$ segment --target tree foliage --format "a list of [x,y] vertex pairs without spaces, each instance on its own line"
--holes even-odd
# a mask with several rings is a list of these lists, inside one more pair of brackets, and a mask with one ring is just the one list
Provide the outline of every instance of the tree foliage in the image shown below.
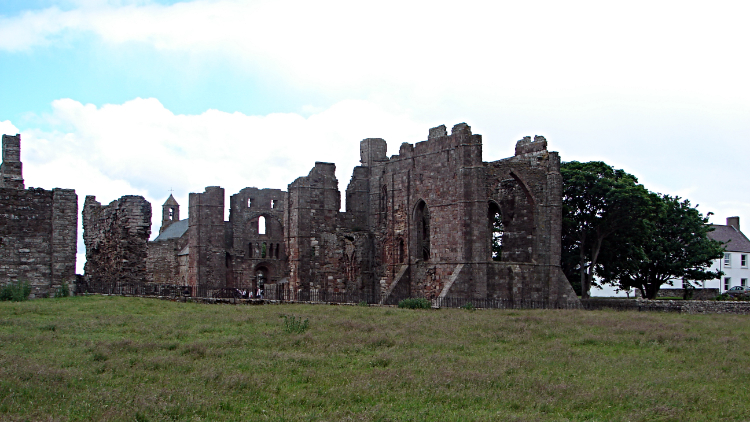
[[589,297],[589,290],[594,281],[594,277],[604,242],[616,232],[637,231],[640,221],[640,211],[648,202],[648,191],[638,181],[636,177],[621,170],[617,170],[603,162],[593,162],[583,163],[574,161],[565,163],[560,167],[563,180],[563,199],[562,268],[569,280],[580,280],[573,287],[579,287],[579,293],[585,298]]
[[638,232],[627,232],[619,233],[606,241],[600,267],[597,272],[603,281],[624,290],[634,288],[640,289],[644,298],[654,299],[662,284],[672,285],[676,279],[685,282],[709,280],[720,277],[722,272],[709,270],[713,260],[723,257],[724,248],[721,242],[708,238],[708,233],[712,230],[706,218],[686,200],[668,195],[650,194],[649,212],[644,215],[642,229]]
[[568,162],[560,166],[564,184],[563,195],[562,269],[582,297],[586,298],[596,279],[624,290],[636,287],[640,289],[645,297],[654,298],[662,284],[671,284],[674,279],[705,280],[719,277],[721,273],[708,271],[713,260],[721,257],[723,250],[721,243],[709,239],[707,235],[711,229],[703,215],[690,205],[690,201],[650,192],[640,185],[636,177],[601,162]]

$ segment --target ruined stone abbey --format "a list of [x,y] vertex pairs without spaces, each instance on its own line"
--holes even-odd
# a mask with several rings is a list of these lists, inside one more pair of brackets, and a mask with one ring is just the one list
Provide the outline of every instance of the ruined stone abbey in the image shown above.
[[[482,162],[482,138],[463,123],[455,125],[449,134],[444,125],[430,129],[427,141],[401,144],[398,155],[387,157],[384,139],[366,139],[360,142],[360,166],[355,168],[345,193],[346,211],[341,211],[341,195],[332,163],[317,162],[307,176],[297,178],[286,190],[246,188],[229,197],[229,221],[225,221],[225,191],[219,186],[189,195],[188,218],[180,219],[180,206],[171,195],[162,207],[162,224],[157,238],[150,242],[151,205],[141,196],[127,196],[103,206],[92,196],[86,196],[82,217],[87,258],[83,280],[89,285],[130,282],[155,288],[165,285],[183,286],[197,292],[234,288],[264,291],[267,298],[294,298],[309,292],[339,292],[380,298],[384,304],[403,297],[529,300],[557,303],[577,302],[577,297],[560,269],[562,180],[558,153],[548,151],[544,137],[525,138],[517,143],[514,157],[492,162]],[[3,260],[12,248],[1,243]],[[14,255],[2,268],[21,261]],[[3,195],[19,187],[15,186],[0,188]],[[3,144],[5,170],[5,136]]]

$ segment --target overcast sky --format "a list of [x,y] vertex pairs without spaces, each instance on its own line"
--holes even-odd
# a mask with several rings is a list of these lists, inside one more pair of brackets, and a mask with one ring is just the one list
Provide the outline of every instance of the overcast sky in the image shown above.
[[141,194],[153,203],[157,234],[161,208],[171,189],[187,215],[188,194],[210,185],[225,186],[227,197],[246,186],[281,188],[309,172],[315,161],[335,162],[342,193],[358,160],[359,140],[370,137],[386,138],[389,154],[397,154],[400,143],[425,141],[430,127],[466,122],[483,137],[485,162],[511,156],[517,139],[542,134],[565,161],[601,160],[636,175],[648,189],[690,199],[704,213],[713,212],[712,222],[724,224],[726,216],[738,215],[747,232],[750,228],[750,201],[747,176],[750,153],[750,24],[750,1],[634,1],[622,2],[582,1],[445,2],[435,1],[313,1],[1,0],[0,9],[0,133],[21,133],[26,186],[76,188],[81,203],[90,194],[104,204],[126,194]]

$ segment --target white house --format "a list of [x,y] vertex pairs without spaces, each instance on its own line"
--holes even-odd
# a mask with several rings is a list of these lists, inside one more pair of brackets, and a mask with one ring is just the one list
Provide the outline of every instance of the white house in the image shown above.
[[711,268],[712,271],[721,270],[725,274],[719,279],[709,280],[701,283],[703,288],[717,288],[724,292],[734,286],[748,286],[750,278],[750,241],[740,230],[740,222],[739,217],[728,217],[726,225],[711,225],[715,230],[709,233],[710,238],[723,242],[725,247],[726,251],[722,259],[715,260]]
[[[697,288],[712,288],[724,292],[734,286],[750,286],[750,241],[740,230],[740,217],[727,217],[727,225],[710,225],[715,229],[708,234],[709,238],[723,242],[726,250],[723,258],[715,260],[710,271],[720,270],[724,272],[722,278],[691,283]],[[605,286],[601,289],[592,288],[591,296],[626,296],[626,292],[616,290],[610,286]],[[681,281],[675,281],[672,286],[665,284],[661,289],[682,289]],[[628,296],[633,297],[633,292]]]

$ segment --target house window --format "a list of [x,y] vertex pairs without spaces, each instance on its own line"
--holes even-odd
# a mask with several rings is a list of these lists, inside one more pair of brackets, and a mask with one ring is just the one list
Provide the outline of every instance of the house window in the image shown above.
[[731,286],[731,277],[725,277],[724,280],[724,290],[729,290],[729,289]]
[[742,254],[741,256],[740,254],[741,262],[740,261],[741,265],[742,268],[746,268],[748,267],[747,262],[747,256],[746,254]]
[[743,287],[747,287],[747,278],[742,278],[741,281],[741,286]]
[[724,266],[729,268],[730,266],[731,268],[731,253],[725,253],[724,256]]

